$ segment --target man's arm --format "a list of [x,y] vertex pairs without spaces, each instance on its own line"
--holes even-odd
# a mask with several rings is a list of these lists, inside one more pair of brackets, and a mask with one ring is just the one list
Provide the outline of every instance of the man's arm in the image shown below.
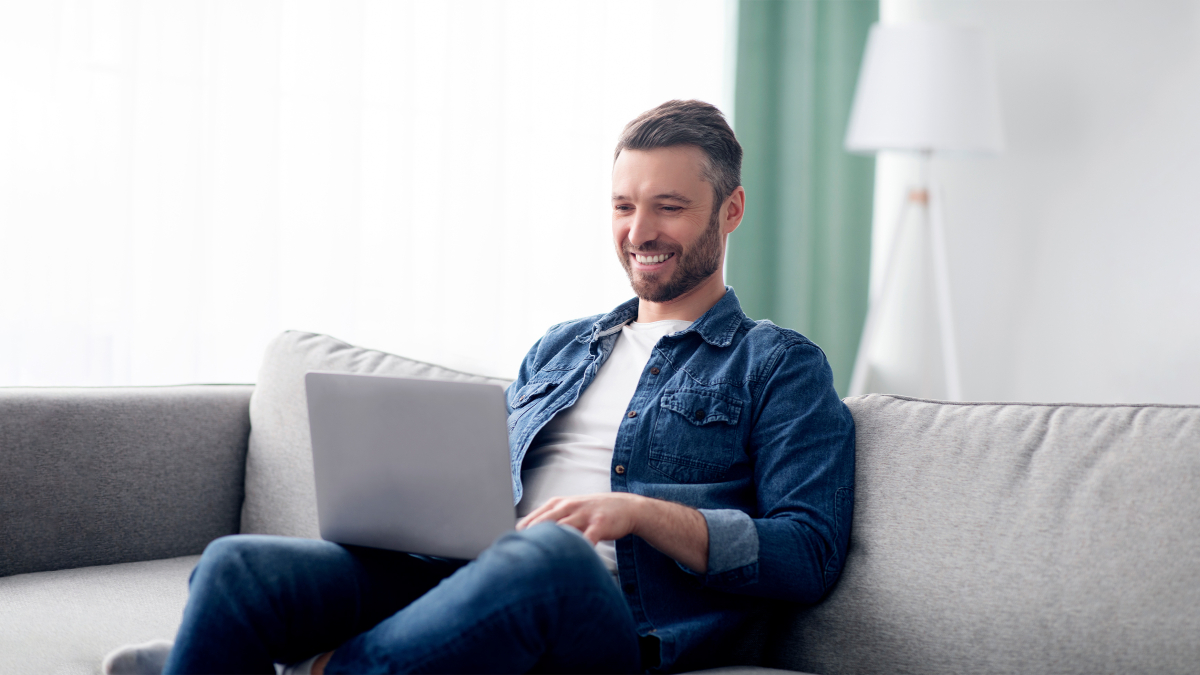
[[693,571],[702,574],[707,571],[708,551],[708,530],[706,520],[700,512],[684,505],[628,493],[617,492],[581,496],[552,498],[520,521],[516,528],[523,529],[541,522],[548,521],[575,527],[593,544],[602,541],[619,539],[632,533],[645,540],[655,548]]
[[699,575],[704,586],[728,592],[809,603],[817,602],[835,582],[845,561],[851,523],[854,479],[854,425],[852,416],[834,390],[831,369],[819,348],[807,341],[796,340],[784,348],[760,388],[760,394],[749,413],[754,421],[746,449],[752,460],[757,509],[752,514],[735,509],[699,509],[709,524],[710,554],[707,574]]

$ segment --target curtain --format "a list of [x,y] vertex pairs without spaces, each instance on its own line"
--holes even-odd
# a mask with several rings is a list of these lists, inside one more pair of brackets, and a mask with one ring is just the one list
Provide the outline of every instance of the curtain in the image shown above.
[[868,29],[878,18],[878,0],[741,0],[739,5],[735,113],[735,130],[744,148],[743,183],[747,192],[747,211],[742,225],[730,238],[727,267],[729,283],[737,290],[746,313],[801,332],[824,349],[833,370],[837,389],[845,396],[867,310],[874,173],[874,159],[846,154],[842,145]]
[[612,148],[625,121],[669,98],[701,98],[728,109],[729,17],[725,0],[470,1],[64,0],[0,4],[0,386],[151,384],[254,381],[265,343],[285,328],[323,332],[363,345],[487,374],[513,376],[525,351],[555,322],[607,311],[633,294],[612,249],[609,212]]

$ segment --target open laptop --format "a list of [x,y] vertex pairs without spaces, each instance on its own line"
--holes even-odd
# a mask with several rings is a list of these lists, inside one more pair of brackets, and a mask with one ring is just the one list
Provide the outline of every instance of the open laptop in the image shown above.
[[504,393],[499,385],[310,371],[305,377],[312,444],[320,535],[328,541],[452,558],[473,559],[503,533],[514,529],[516,518],[511,479]]

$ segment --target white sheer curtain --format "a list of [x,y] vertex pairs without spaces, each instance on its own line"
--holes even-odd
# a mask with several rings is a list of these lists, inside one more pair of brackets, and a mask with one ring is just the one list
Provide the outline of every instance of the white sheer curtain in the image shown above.
[[91,385],[253,381],[266,342],[288,327],[329,333],[358,344],[486,373],[512,376],[525,350],[554,322],[607,310],[631,294],[609,243],[608,203],[611,150],[621,126],[639,112],[670,98],[701,98],[729,110],[731,9],[727,0],[306,2],[65,1],[0,3],[0,385]]

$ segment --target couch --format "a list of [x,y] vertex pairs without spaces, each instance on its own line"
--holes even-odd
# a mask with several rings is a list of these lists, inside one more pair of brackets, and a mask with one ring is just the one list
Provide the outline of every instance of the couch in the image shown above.
[[[1200,672],[1200,406],[950,403],[870,394],[846,399],[857,427],[857,487],[850,551],[842,578],[824,601],[813,607],[774,606],[762,619],[732,636],[711,665],[732,673],[767,668],[819,673],[1177,673]],[[341,343],[326,336],[288,331],[270,345],[256,385],[102,388],[0,388],[0,672],[93,673],[105,651],[121,644],[173,636],[184,604],[188,574],[208,541],[242,531],[316,537],[316,520],[302,379],[308,369],[499,382]]]

